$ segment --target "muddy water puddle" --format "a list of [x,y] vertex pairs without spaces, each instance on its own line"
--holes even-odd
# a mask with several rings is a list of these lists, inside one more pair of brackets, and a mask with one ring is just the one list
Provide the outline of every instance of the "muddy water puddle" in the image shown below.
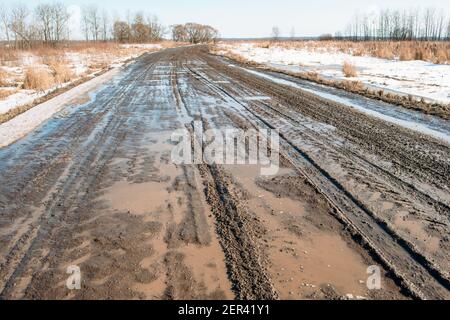
[[[282,299],[299,299],[328,298],[342,297],[348,294],[355,296],[363,296],[367,294],[366,282],[368,265],[357,251],[355,251],[339,233],[320,228],[320,225],[330,225],[330,218],[329,213],[319,206],[315,207],[305,199],[293,199],[287,196],[267,191],[259,186],[256,181],[260,179],[268,179],[260,176],[260,167],[249,165],[236,166],[225,166],[239,184],[248,192],[249,196],[245,203],[247,208],[256,214],[267,229],[267,234],[264,240],[270,263],[269,271],[276,289]],[[296,175],[292,169],[281,169],[277,176]]]
[[105,196],[105,200],[107,200],[112,208],[116,210],[128,212],[134,214],[140,214],[140,215],[159,210],[163,208],[169,195],[168,191],[161,186],[161,183],[155,182],[141,183],[143,184],[130,183],[126,181],[120,181],[113,186]]
[[201,179],[195,166],[178,166],[171,163],[169,155],[172,148],[169,134],[152,134],[145,137],[148,142],[145,148],[140,147],[138,156],[123,157],[110,162],[112,166],[123,172],[132,172],[132,178],[127,174],[107,188],[102,196],[109,210],[140,217],[147,223],[154,222],[161,225],[161,230],[153,235],[148,242],[149,253],[138,265],[149,272],[154,278],[149,282],[136,282],[130,286],[145,299],[233,299],[234,295],[227,274],[224,255],[215,232],[215,223],[209,206],[204,198]]

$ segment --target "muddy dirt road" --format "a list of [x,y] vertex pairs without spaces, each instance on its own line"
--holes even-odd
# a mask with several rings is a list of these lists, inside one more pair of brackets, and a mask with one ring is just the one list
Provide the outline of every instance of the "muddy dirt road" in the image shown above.
[[[205,47],[188,47],[145,55],[93,95],[90,102],[69,106],[22,140],[0,150],[0,299],[340,299],[354,297],[373,299],[450,299],[450,267],[450,146],[444,142],[369,116],[316,95],[259,77],[208,53]],[[278,129],[280,136],[281,168],[276,176],[261,176],[258,165],[176,165],[171,162],[172,134],[177,129],[191,129],[194,119],[209,129],[239,128],[244,129],[261,128]],[[69,290],[66,285],[69,266],[80,267],[81,290]],[[369,290],[367,269],[375,265],[381,269],[381,290]]]

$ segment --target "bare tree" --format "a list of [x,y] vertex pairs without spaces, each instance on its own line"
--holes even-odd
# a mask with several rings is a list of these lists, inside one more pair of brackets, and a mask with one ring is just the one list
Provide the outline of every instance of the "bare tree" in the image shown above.
[[279,39],[280,35],[280,30],[278,26],[274,26],[272,29],[272,38],[275,42],[276,41]]
[[39,4],[35,9],[35,14],[40,32],[42,36],[45,43],[51,42],[52,40],[54,23],[53,22],[54,17],[52,5],[48,4]]
[[101,20],[99,12],[98,7],[93,5],[87,7],[83,7],[82,12],[82,18],[83,30],[85,34],[86,41],[89,41],[91,39],[96,42],[99,39],[101,31]]
[[145,22],[144,18],[143,13],[139,12],[135,14],[134,20],[132,26],[132,33],[133,41],[140,43],[142,43],[146,42],[149,37],[149,33],[150,35],[149,29]]
[[52,8],[53,8],[54,33],[54,40],[55,42],[59,42],[61,41],[67,36],[68,32],[67,26],[70,16],[67,9],[66,5],[60,2],[58,2],[53,4]]
[[443,36],[444,28],[445,17],[442,11],[439,11],[436,18],[435,23],[435,25],[434,40],[441,40],[442,36]]
[[113,31],[114,40],[118,42],[122,43],[130,41],[131,35],[131,31],[129,26],[128,23],[123,21],[118,20],[114,22]]
[[82,13],[81,22],[82,23],[81,27],[85,37],[85,40],[88,41],[90,40],[90,24],[88,12],[88,8],[87,7],[83,7],[82,9]]
[[31,37],[34,31],[27,23],[28,18],[30,13],[26,6],[22,4],[17,4],[12,7],[10,14],[10,28],[13,34],[15,42],[16,47],[24,48],[26,46],[30,47],[31,45],[32,37]]
[[446,40],[450,40],[450,16],[449,16],[447,24]]
[[10,26],[9,15],[9,11],[7,7],[3,4],[0,4],[0,21],[1,29],[3,29],[3,32],[7,42],[10,43],[10,31],[9,24]]
[[291,39],[295,39],[296,36],[296,32],[295,27],[292,27],[290,33],[290,35]]
[[187,31],[185,27],[185,25],[177,24],[179,25],[175,25],[171,26],[172,40],[179,42],[187,42],[188,40],[188,36]]
[[164,27],[159,21],[158,17],[154,15],[149,15],[147,18],[147,25],[149,29],[149,41],[153,42],[161,40],[166,32]]
[[102,40],[107,42],[110,29],[109,24],[109,15],[107,10],[103,9],[102,11],[101,18],[101,26]]
[[435,9],[431,7],[430,7],[426,9],[424,15],[424,28],[422,36],[425,39],[429,39],[431,38],[433,33],[434,17],[435,13]]

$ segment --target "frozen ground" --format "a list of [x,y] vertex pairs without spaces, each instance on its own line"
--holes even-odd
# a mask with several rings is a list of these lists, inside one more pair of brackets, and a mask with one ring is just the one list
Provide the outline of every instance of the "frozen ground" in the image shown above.
[[[27,52],[20,53],[16,61],[2,63],[0,66],[0,73],[4,74],[2,81],[0,81],[0,90],[14,90],[12,94],[0,101],[0,115],[5,113],[17,107],[29,104],[38,99],[59,88],[64,87],[84,77],[94,76],[104,69],[121,67],[125,61],[135,58],[145,52],[149,52],[161,50],[163,46],[159,44],[123,44],[116,50],[105,51],[88,49],[80,51],[70,51],[64,52],[56,58],[63,60],[73,73],[73,79],[69,82],[62,84],[56,85],[44,91],[29,90],[21,89],[25,73],[28,68],[49,68],[45,63],[46,57]],[[1,82],[4,82],[3,88]]]
[[[389,60],[364,56],[354,56],[337,51],[328,50],[328,52],[309,49],[290,49],[274,46],[263,48],[254,43],[228,44],[223,42],[219,46],[219,53],[224,54],[228,52],[239,55],[248,60],[264,64],[276,69],[287,70],[296,72],[315,71],[323,77],[341,80],[355,80],[360,81],[366,85],[398,93],[411,95],[443,103],[450,103],[450,66],[434,64],[422,61],[409,61]],[[342,65],[346,60],[358,69],[358,77],[346,78],[342,71]]]

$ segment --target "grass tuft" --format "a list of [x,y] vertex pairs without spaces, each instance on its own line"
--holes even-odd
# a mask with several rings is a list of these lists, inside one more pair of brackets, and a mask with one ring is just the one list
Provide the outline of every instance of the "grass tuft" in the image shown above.
[[354,65],[347,61],[345,61],[343,65],[343,69],[342,70],[346,78],[347,77],[355,77],[358,75],[357,72],[356,68]]
[[55,78],[50,72],[43,68],[30,68],[26,70],[25,75],[23,86],[24,89],[36,90],[39,91],[44,91],[54,86],[55,82]]

